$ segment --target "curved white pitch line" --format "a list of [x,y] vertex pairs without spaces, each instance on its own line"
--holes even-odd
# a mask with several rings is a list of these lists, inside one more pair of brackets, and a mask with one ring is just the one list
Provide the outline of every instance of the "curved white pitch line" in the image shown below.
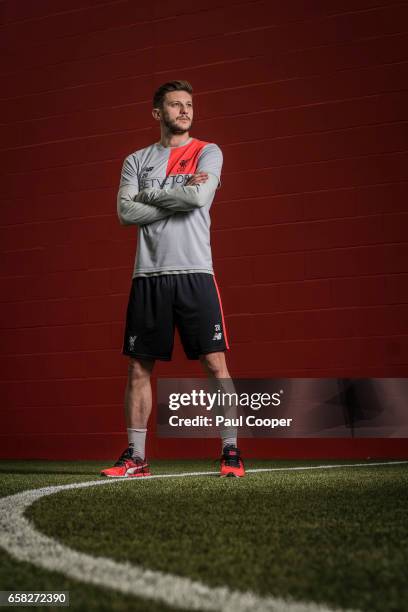
[[[24,516],[25,510],[39,498],[67,490],[98,486],[110,485],[129,480],[125,479],[113,480],[109,479],[46,487],[38,489],[29,490],[0,499],[0,546],[17,560],[28,562],[47,570],[59,572],[70,578],[91,584],[106,587],[128,594],[161,602],[168,605],[188,610],[206,610],[226,612],[300,612],[332,612],[333,608],[318,604],[297,602],[271,597],[261,597],[249,592],[232,591],[226,587],[210,587],[200,582],[162,572],[144,569],[125,562],[117,562],[109,558],[93,556],[73,550],[36,530]],[[289,468],[268,468],[247,470],[251,472],[266,471],[296,470],[379,465],[392,465],[406,462],[396,462],[326,466],[309,466]],[[215,474],[215,472],[192,472],[188,473],[158,475],[132,480],[138,482],[161,478],[172,478]]]

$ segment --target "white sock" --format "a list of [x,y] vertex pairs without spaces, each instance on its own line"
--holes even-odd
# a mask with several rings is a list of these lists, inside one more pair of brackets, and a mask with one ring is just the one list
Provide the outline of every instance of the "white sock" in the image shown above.
[[145,444],[147,429],[137,428],[127,428],[128,438],[128,445],[132,450],[132,456],[137,457],[143,460],[145,459]]
[[236,431],[229,429],[224,432],[221,432],[222,448],[223,451],[226,446],[231,445],[237,448],[237,436]]

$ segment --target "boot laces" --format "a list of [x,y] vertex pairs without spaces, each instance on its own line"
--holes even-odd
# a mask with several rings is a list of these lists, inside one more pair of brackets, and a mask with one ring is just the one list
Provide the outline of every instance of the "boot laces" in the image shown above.
[[[225,466],[239,468],[242,460],[240,460],[240,452],[237,448],[226,446],[224,450],[222,457],[223,462],[224,461]],[[231,454],[230,450],[231,451],[235,454]]]
[[132,453],[132,449],[129,447],[124,451],[114,465],[114,467],[120,467],[124,465],[126,461],[133,460]]

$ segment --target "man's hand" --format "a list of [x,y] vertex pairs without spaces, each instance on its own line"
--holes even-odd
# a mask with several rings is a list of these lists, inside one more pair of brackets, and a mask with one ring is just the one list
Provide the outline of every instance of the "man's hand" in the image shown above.
[[190,177],[186,182],[185,185],[187,186],[198,185],[198,184],[206,182],[208,179],[208,173],[204,172],[198,172]]

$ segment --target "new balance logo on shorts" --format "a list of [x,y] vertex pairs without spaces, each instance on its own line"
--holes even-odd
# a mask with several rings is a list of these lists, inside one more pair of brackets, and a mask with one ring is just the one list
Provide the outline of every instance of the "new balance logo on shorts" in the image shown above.
[[222,338],[221,325],[219,324],[215,324],[214,327],[214,334],[212,340],[214,341],[223,339]]

